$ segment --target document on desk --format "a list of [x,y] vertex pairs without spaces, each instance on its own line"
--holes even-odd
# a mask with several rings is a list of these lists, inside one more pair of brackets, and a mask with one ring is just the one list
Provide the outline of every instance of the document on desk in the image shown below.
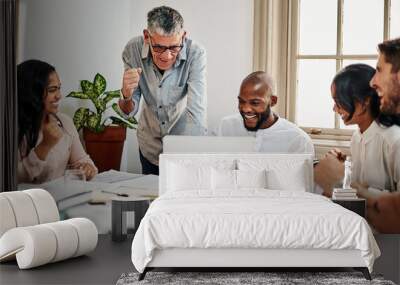
[[103,190],[109,190],[119,186],[110,183],[106,183],[86,181],[71,181],[65,182],[64,177],[59,178],[42,184],[19,184],[17,189],[22,190],[34,188],[39,188],[47,190],[53,197],[56,202],[73,197],[90,192],[99,192]]
[[[70,182],[66,185],[63,177],[41,184],[19,184],[18,186],[19,190],[34,188],[41,188],[47,190],[57,202],[72,198],[81,202],[94,201],[108,201],[117,194],[127,194],[130,196],[158,197],[158,176],[154,175],[148,175],[125,173],[113,170],[105,172],[104,176],[100,175],[100,178],[85,182],[81,181],[76,181]],[[83,194],[79,199],[74,197]],[[101,192],[106,190],[108,193]],[[129,175],[130,179],[126,180]],[[115,175],[115,178],[111,177]]]
[[159,177],[156,175],[143,175],[143,176],[136,178],[132,180],[123,181],[118,183],[119,187],[114,189],[119,192],[133,195],[150,196],[157,196],[159,191],[158,192],[159,184]]
[[64,196],[65,195],[71,195],[71,193],[84,192],[90,191],[93,192],[99,192],[103,190],[109,190],[117,186],[109,183],[105,183],[88,181],[73,181],[74,184],[68,183],[68,185],[61,185],[58,183],[53,183],[56,181],[52,181],[50,185],[47,183],[48,185],[46,189],[51,193],[56,192],[60,192],[59,189],[63,189]]
[[98,174],[91,180],[93,182],[110,183],[114,183],[135,179],[144,175],[140,174],[136,174],[125,172],[118,171],[114,170],[108,170],[110,171],[105,171]]

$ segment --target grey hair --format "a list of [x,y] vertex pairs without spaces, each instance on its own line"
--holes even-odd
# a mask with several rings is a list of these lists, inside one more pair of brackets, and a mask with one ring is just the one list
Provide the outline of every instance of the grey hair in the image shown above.
[[256,84],[260,84],[264,85],[267,90],[269,94],[267,95],[272,96],[277,96],[275,90],[275,83],[273,79],[270,75],[263,71],[257,71],[250,74],[243,80],[241,85],[249,84],[250,83],[256,85]]
[[184,22],[181,14],[177,11],[169,7],[165,6],[161,6],[154,8],[148,12],[147,17],[147,27],[150,33],[156,33],[163,36],[170,36],[178,34],[182,31]]

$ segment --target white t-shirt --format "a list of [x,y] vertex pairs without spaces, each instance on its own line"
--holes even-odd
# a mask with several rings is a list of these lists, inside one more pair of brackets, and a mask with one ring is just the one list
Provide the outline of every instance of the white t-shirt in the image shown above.
[[294,124],[282,118],[278,117],[278,119],[271,127],[264,129],[260,129],[255,132],[253,131],[248,131],[244,126],[243,117],[239,114],[234,114],[223,118],[220,123],[217,131],[217,135],[222,136],[252,136],[256,137],[255,150],[261,152],[288,153],[310,153],[314,154],[314,148],[310,137],[302,130]]
[[396,125],[389,127],[383,127],[379,125],[374,121],[362,135],[359,130],[355,131],[352,137],[351,142],[352,168],[352,181],[356,181],[367,184],[371,187],[377,189],[393,191],[400,191],[399,183],[400,175],[400,127]]

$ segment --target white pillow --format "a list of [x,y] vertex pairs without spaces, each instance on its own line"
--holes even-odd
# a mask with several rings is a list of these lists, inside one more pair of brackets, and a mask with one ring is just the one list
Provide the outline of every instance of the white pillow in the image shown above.
[[301,165],[296,166],[296,167],[286,171],[285,169],[271,169],[266,171],[267,189],[277,190],[298,191],[307,191],[306,187],[308,186],[306,174],[304,170],[305,164]]
[[168,171],[169,175],[167,179],[168,179],[168,191],[181,191],[197,189],[211,189],[211,167],[207,166],[200,166],[181,164],[171,163],[167,166],[169,167]]
[[267,188],[267,184],[266,171],[264,170],[259,171],[255,170],[238,170],[236,171],[237,179],[237,187],[238,189],[243,188]]
[[243,188],[267,188],[266,175],[266,171],[264,170],[259,171],[253,170],[242,170],[220,169],[212,168],[212,190],[228,190],[235,190]]
[[262,169],[266,170],[266,179],[267,183],[266,188],[276,190],[303,191],[307,191],[310,182],[308,178],[308,169],[306,161],[302,160],[280,159],[270,160],[272,159],[252,159],[254,160],[246,159],[239,159],[237,162],[239,170],[256,171]]
[[221,189],[230,190],[236,190],[236,170],[228,169],[222,169],[212,168],[212,180],[211,178],[212,184],[212,189],[215,190]]

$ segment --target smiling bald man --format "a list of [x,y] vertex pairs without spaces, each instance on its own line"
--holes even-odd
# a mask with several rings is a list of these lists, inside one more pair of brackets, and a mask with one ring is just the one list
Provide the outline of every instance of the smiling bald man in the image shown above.
[[238,107],[239,113],[225,117],[220,122],[217,133],[220,136],[252,136],[256,137],[256,151],[262,152],[289,153],[314,153],[314,148],[310,137],[302,130],[294,124],[279,116],[270,109],[276,105],[278,98],[274,93],[274,82],[271,76],[262,71],[257,71],[252,73],[245,78],[241,84],[238,99]]

